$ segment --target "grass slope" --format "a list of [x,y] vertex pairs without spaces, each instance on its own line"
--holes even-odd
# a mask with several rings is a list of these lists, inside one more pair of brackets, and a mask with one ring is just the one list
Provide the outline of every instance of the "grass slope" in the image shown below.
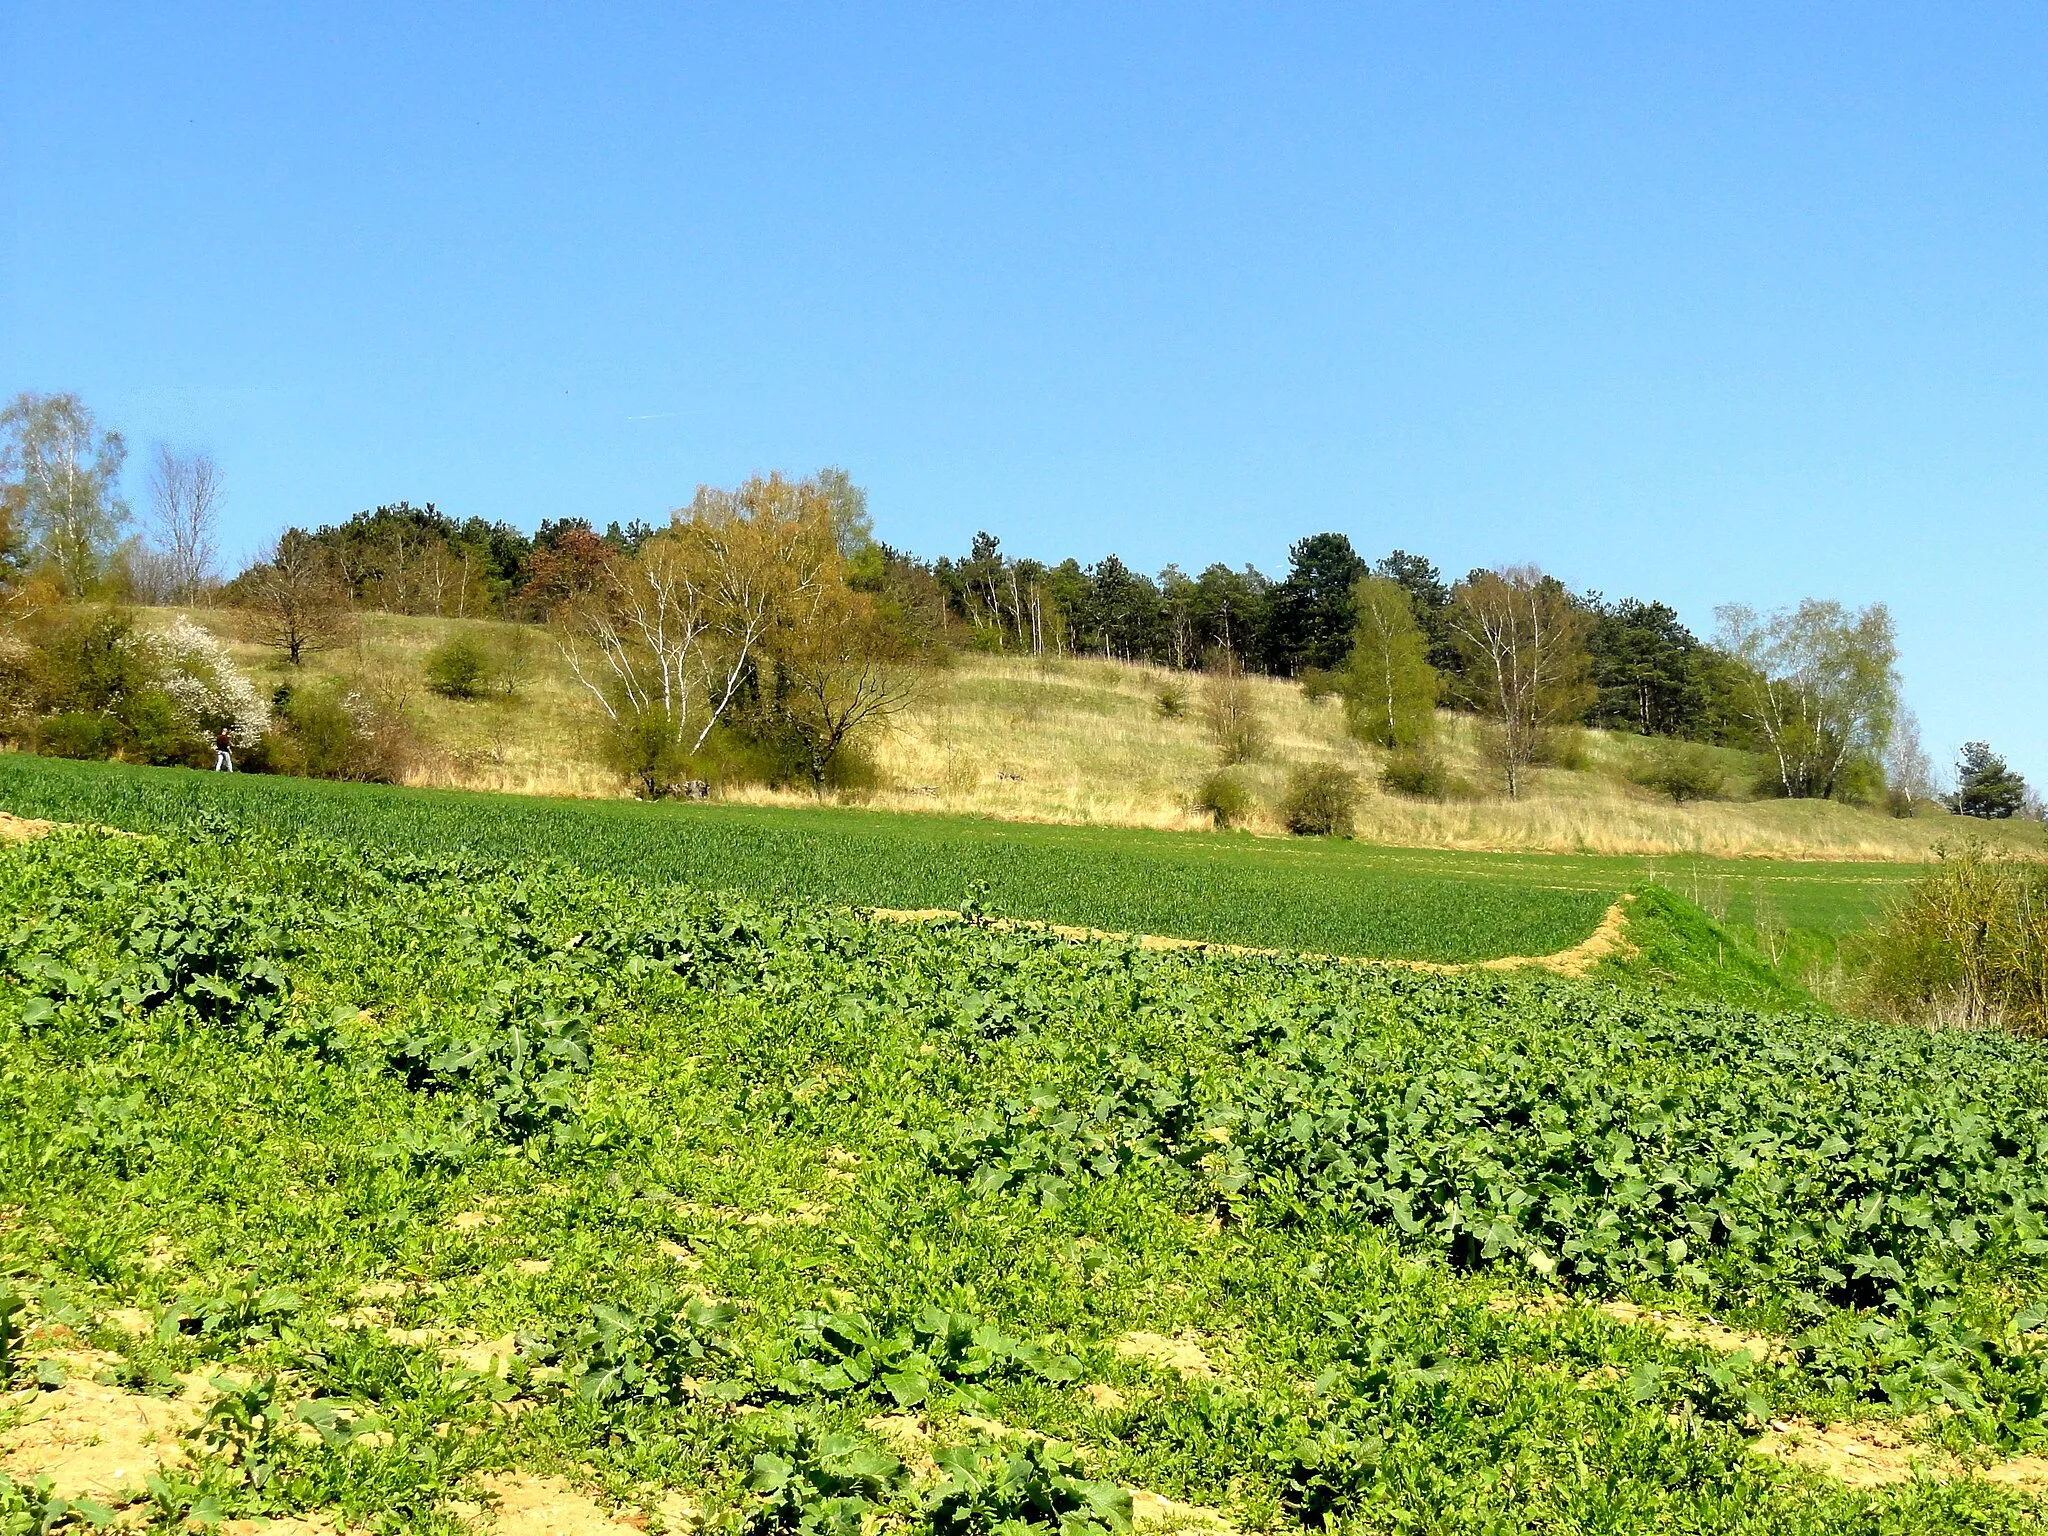
[[[188,842],[68,834],[0,850],[0,1275],[31,1297],[26,1336],[0,1368],[32,1382],[45,1355],[92,1344],[106,1379],[140,1391],[232,1368],[226,1436],[156,1494],[166,1524],[205,1498],[231,1516],[299,1513],[447,1536],[485,1473],[565,1474],[644,1510],[680,1488],[733,1536],[899,1529],[911,1536],[1122,1536],[1127,1487],[1210,1508],[1244,1531],[1945,1533],[2035,1530],[2031,1501],[1963,1470],[2042,1444],[2048,1356],[2032,1345],[2048,1292],[2048,1049],[1994,1034],[1931,1035],[1664,1002],[1599,985],[1076,945],[973,927],[872,924],[787,903],[693,898],[628,880],[215,835]],[[1850,1490],[1759,1455],[1768,1423],[1881,1418],[1949,1479]],[[1736,1355],[1593,1304],[1614,1294],[1759,1328],[1776,1339]],[[0,1446],[64,1393],[47,1390],[0,1406]],[[482,1339],[502,1339],[503,1374],[459,1364]]]
[[[1199,685],[1186,674],[1090,659],[1049,660],[963,654],[951,667],[924,675],[908,707],[870,744],[882,778],[871,803],[888,810],[1192,831],[1205,820],[1189,806],[1191,791],[1214,766],[1214,753],[1196,712]],[[222,634],[265,689],[319,675],[343,676],[383,697],[403,699],[426,744],[411,779],[419,785],[577,796],[617,796],[620,781],[600,767],[594,712],[548,635],[529,626],[365,614],[352,645],[313,656],[303,671],[236,639],[233,615],[201,612],[192,616]],[[1359,833],[1370,841],[1407,846],[1679,856],[1921,860],[1956,829],[1952,817],[1904,821],[1836,803],[1744,800],[1678,806],[1629,782],[1628,771],[1643,743],[1626,735],[1587,731],[1576,740],[1581,766],[1533,771],[1526,796],[1435,804],[1372,792],[1359,807]],[[1242,770],[1257,798],[1256,829],[1278,833],[1277,805],[1290,764],[1336,762],[1375,783],[1379,757],[1348,738],[1336,700],[1311,701],[1291,681],[1257,678],[1251,682],[1271,739],[1267,758]],[[425,691],[425,661],[434,646],[464,627],[521,656],[523,682],[512,700],[452,702]],[[1477,785],[1491,784],[1471,717],[1447,712],[1440,717],[1442,751],[1453,768]],[[2018,850],[2048,852],[2048,837],[2034,824],[1972,829]],[[1719,752],[1733,794],[1743,794],[1765,765],[1747,754]],[[733,793],[755,803],[804,804],[799,795],[747,788]],[[1188,708],[1175,717],[1161,713],[1160,695],[1171,687],[1187,695]]]

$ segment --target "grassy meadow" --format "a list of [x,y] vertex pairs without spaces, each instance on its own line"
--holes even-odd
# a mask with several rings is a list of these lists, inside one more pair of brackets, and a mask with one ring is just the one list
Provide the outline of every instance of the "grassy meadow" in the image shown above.
[[[1197,713],[1198,687],[1186,674],[1086,659],[1046,660],[965,654],[924,675],[907,708],[870,740],[879,782],[860,799],[875,808],[943,815],[1192,831],[1207,824],[1189,800],[1215,758]],[[1627,780],[1638,742],[1590,730],[1574,735],[1578,766],[1536,769],[1526,797],[1427,802],[1369,791],[1358,809],[1357,836],[1375,844],[1468,850],[1864,861],[1925,860],[1957,827],[1946,815],[1908,820],[1829,802],[1736,799],[1678,806]],[[351,644],[311,657],[306,673],[355,677],[404,703],[424,742],[407,781],[416,785],[576,797],[619,797],[622,784],[601,766],[595,713],[545,632],[510,624],[473,624],[518,658],[519,686],[512,698],[458,703],[437,697],[424,687],[425,658],[456,626],[454,621],[365,613]],[[1265,758],[1242,771],[1259,799],[1249,829],[1269,836],[1283,832],[1274,812],[1290,764],[1335,761],[1375,784],[1379,757],[1347,737],[1337,700],[1310,700],[1291,682],[1252,679],[1271,742]],[[1475,786],[1489,783],[1471,719],[1447,712],[1440,716],[1444,753],[1454,771]],[[198,611],[192,616],[229,640],[238,660],[268,688],[300,676],[270,653],[236,640],[233,615]],[[2048,835],[2035,825],[1970,828],[1970,832],[2024,850],[2048,853]],[[741,787],[730,798],[763,805],[815,805],[808,794]],[[1720,753],[1732,790],[1753,782],[1763,766],[1742,753]],[[1161,714],[1160,694],[1177,685],[1189,695],[1182,715]]]

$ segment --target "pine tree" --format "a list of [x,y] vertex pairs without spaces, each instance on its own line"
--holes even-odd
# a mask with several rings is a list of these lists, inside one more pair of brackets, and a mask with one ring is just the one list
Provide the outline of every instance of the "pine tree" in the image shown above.
[[2008,819],[2019,813],[2027,803],[2027,787],[2023,778],[2011,769],[1984,741],[1968,742],[1962,749],[1957,767],[1957,790],[1950,800],[1950,808],[1958,814],[1990,819]]

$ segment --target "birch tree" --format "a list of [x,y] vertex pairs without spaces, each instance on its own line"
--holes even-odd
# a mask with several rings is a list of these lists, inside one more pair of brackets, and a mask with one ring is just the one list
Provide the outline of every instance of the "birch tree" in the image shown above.
[[668,528],[608,561],[597,588],[567,605],[558,624],[559,641],[572,672],[602,710],[629,760],[622,765],[649,795],[661,792],[664,777],[706,746],[711,734],[757,675],[767,643],[778,627],[804,625],[829,587],[844,587],[836,502],[815,484],[770,475],[728,492],[703,486],[689,506],[674,513]]
[[1474,572],[1454,588],[1446,622],[1465,661],[1466,679],[1482,712],[1495,722],[1506,791],[1511,798],[1518,797],[1527,768],[1534,762],[1546,729],[1579,718],[1590,698],[1589,667],[1585,641],[1591,618],[1560,582],[1530,565]]
[[159,442],[153,451],[149,484],[153,578],[148,596],[154,600],[187,605],[196,603],[213,583],[220,515],[225,499],[224,477],[214,456],[204,451],[181,452]]
[[1881,761],[1891,738],[1897,707],[1896,641],[1892,620],[1882,603],[1854,612],[1835,601],[1808,599],[1791,608],[1760,615],[1745,605],[1718,608],[1722,647],[1741,664],[1735,686],[1737,706],[1775,762],[1780,790],[1788,798],[1827,798],[1838,792],[1852,763]]
[[1422,746],[1430,736],[1441,688],[1440,678],[1427,659],[1428,640],[1421,628],[1413,599],[1405,587],[1387,576],[1367,575],[1354,584],[1353,596],[1357,617],[1350,654],[1339,678],[1350,728],[1358,739],[1391,749]]
[[68,598],[86,596],[100,581],[131,513],[117,488],[127,449],[121,433],[100,429],[94,416],[77,395],[23,392],[0,411],[0,497],[26,540],[29,563],[50,573]]

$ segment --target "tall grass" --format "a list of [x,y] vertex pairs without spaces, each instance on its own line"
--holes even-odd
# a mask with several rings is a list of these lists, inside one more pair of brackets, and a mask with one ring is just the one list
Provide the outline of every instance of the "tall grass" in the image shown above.
[[[1188,674],[1092,659],[964,656],[925,676],[909,707],[869,744],[877,782],[854,797],[877,808],[1043,822],[1197,831],[1214,823],[1198,792],[1219,758]],[[1747,754],[1710,748],[1703,755],[1736,799],[1683,805],[1629,780],[1641,761],[1639,738],[1591,731],[1571,733],[1555,765],[1534,769],[1524,795],[1433,801],[1392,793],[1365,794],[1353,817],[1357,837],[1388,845],[1494,851],[1886,860],[1925,860],[1950,818],[1902,819],[1827,802],[1740,799],[1757,766]],[[373,675],[404,696],[424,745],[406,779],[413,785],[583,797],[621,797],[625,785],[607,766],[589,702],[544,636],[520,626],[473,623],[465,630],[490,645],[526,645],[517,696],[468,701],[439,697],[427,689],[428,658],[457,628],[454,621],[367,613],[351,646],[315,657],[300,674],[235,639],[229,615],[192,615],[227,636],[236,658],[265,689],[323,674]],[[1249,799],[1235,823],[1257,834],[1285,835],[1282,807],[1290,769],[1325,763],[1377,786],[1386,755],[1349,737],[1340,699],[1311,697],[1295,682],[1251,675],[1242,684],[1266,738],[1260,759],[1232,771]],[[1491,786],[1477,721],[1446,711],[1439,718],[1433,749],[1446,776]],[[816,804],[807,792],[729,789],[728,798],[765,805]],[[2048,848],[2040,826],[2005,825],[1992,834],[2014,847]],[[1161,710],[1161,695],[1176,688],[1186,696],[1178,710]]]

